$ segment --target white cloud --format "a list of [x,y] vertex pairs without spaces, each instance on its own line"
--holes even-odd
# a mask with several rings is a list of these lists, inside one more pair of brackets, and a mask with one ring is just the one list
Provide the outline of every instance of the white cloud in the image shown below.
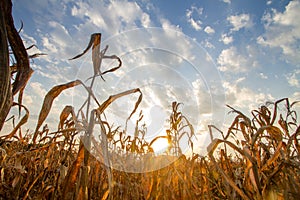
[[171,29],[171,30],[175,30],[180,32],[182,31],[180,27],[177,25],[177,26],[172,24],[170,21],[164,18],[161,18],[160,20],[162,28],[166,30]]
[[267,77],[264,73],[259,73],[260,78],[263,79],[268,79],[268,75]]
[[215,32],[215,30],[209,26],[206,26],[204,30],[207,34],[214,34]]
[[[71,4],[70,11],[72,16],[67,16],[67,12],[64,13],[65,17],[59,17],[60,20],[56,20],[57,12],[63,4],[52,4],[57,7],[52,9],[48,14],[52,20],[48,21],[43,18],[36,24],[41,42],[41,52],[48,54],[40,58],[43,61],[49,62],[47,64],[43,64],[44,66],[37,71],[37,74],[50,79],[56,84],[73,79],[76,74],[76,69],[65,67],[65,62],[69,64],[67,59],[71,58],[81,52],[85,48],[92,33],[98,32],[102,32],[102,41],[107,38],[121,32],[139,27],[151,27],[152,24],[150,15],[142,10],[136,2],[118,1],[105,2],[103,1],[92,0],[90,1],[78,1]],[[71,64],[78,63],[82,65],[82,61],[72,61]],[[72,20],[72,25],[68,24],[70,20]],[[88,65],[87,62],[90,63],[90,59],[84,64]],[[127,43],[131,44],[132,40]]]
[[231,2],[231,0],[223,0],[224,3],[226,3],[230,4]]
[[235,83],[239,83],[244,81],[246,78],[247,77],[242,77],[238,78],[235,82]]
[[44,51],[48,53],[46,54],[49,54],[49,52],[54,53],[58,52],[57,47],[57,46],[50,42],[49,39],[50,38],[44,37],[41,38],[43,47],[45,48]]
[[[300,92],[294,92],[293,96],[292,97],[292,102],[295,101],[300,101]],[[300,103],[298,103],[299,108],[300,107]],[[297,105],[297,104],[296,103],[296,105]]]
[[38,44],[36,40],[36,39],[31,36],[28,35],[22,30],[20,34],[24,44],[25,48],[27,48],[33,45],[36,45],[27,50],[28,55],[32,55],[37,53],[41,53],[42,52],[38,49],[39,47],[37,45]]
[[195,11],[199,16],[202,15],[203,11],[203,8],[199,7],[198,9],[196,6],[191,6],[191,8],[189,9],[187,9],[186,16],[188,17],[192,17],[192,15]]
[[255,109],[256,109],[259,104],[262,104],[268,101],[274,101],[274,97],[270,94],[260,92],[251,90],[250,88],[241,86],[238,81],[234,82],[231,82],[225,81],[223,85],[225,89],[226,97],[226,104],[238,109],[242,109],[245,111],[249,111]]
[[37,43],[36,39],[28,35],[22,30],[21,32],[21,36],[24,44],[27,48],[28,47],[32,45],[36,45]]
[[[136,2],[118,1],[111,1],[109,7],[108,5],[108,10],[113,19],[118,19],[127,23],[132,23],[134,20],[139,18],[142,14],[143,13],[141,9]],[[127,9],[124,9],[125,8]]]
[[234,27],[230,29],[232,30],[230,31],[238,31],[243,28],[248,28],[252,26],[252,24],[253,24],[249,14],[242,14],[238,15],[234,15],[227,17],[227,19],[231,24]]
[[47,54],[47,56],[44,56],[39,59],[47,60],[49,62],[54,63],[58,60],[67,60],[67,59],[72,57],[74,54],[78,52],[76,46],[77,45],[78,45],[75,41],[74,37],[71,36],[69,31],[65,26],[60,23],[56,21],[49,21],[47,25],[48,25],[48,29],[46,33],[40,34],[42,44],[41,49],[42,52]]
[[203,23],[199,20],[196,21],[192,18],[191,18],[188,20],[192,27],[197,31],[201,30],[202,29],[201,25]]
[[195,12],[197,15],[197,17],[201,16],[203,11],[203,8],[198,8],[194,6],[191,6],[191,8],[186,10],[186,15],[188,23],[197,31],[201,30],[202,29],[201,24],[202,26],[202,21],[199,19],[195,19],[193,16]]
[[299,83],[300,77],[300,70],[294,70],[294,72],[290,73],[285,76],[288,82],[291,87],[295,87],[300,88],[300,81]]
[[248,59],[247,61],[247,57],[240,54],[239,53],[236,48],[237,47],[231,47],[222,51],[217,60],[217,61],[219,65],[219,70],[221,71],[225,71],[234,73],[243,72],[247,71],[252,65],[252,64]]
[[140,25],[144,27],[148,27],[152,25],[151,19],[149,14],[143,11],[139,5],[135,2],[123,1],[112,1],[108,2],[100,1],[89,1],[88,3],[84,2],[77,2],[72,9],[72,15],[79,18],[84,21],[78,27],[79,30],[85,29],[88,31],[93,32],[100,28],[102,33],[109,35],[113,35],[125,30],[136,28]]
[[265,22],[265,33],[257,38],[257,43],[266,46],[273,48],[277,48],[281,49],[285,61],[291,63],[295,64],[299,66],[300,60],[300,11],[299,13],[300,7],[300,1],[290,1],[290,3],[285,7],[285,11],[281,13],[273,9],[268,13],[263,16],[261,20]]
[[272,2],[273,1],[269,0],[265,3],[268,5],[272,4]]
[[[192,82],[193,90],[193,96],[194,94],[197,98],[198,102],[197,102],[200,107],[201,105],[201,114],[207,114],[212,112],[211,103],[211,97],[206,88],[205,89],[205,85],[201,79],[198,79]],[[199,98],[200,97],[202,98]]]
[[288,77],[288,82],[290,86],[297,87],[299,87],[300,85],[299,86],[299,81],[295,76],[295,74],[293,74],[289,79]]
[[41,83],[37,82],[32,82],[30,83],[30,87],[31,87],[33,92],[37,94],[38,96],[42,98],[46,95],[47,91],[46,91]]
[[150,17],[147,13],[143,13],[141,19],[141,20],[143,27],[150,27],[151,25],[151,21]]
[[207,40],[204,41],[200,43],[203,45],[205,45],[203,46],[211,49],[214,49],[215,47],[212,43]]
[[[105,21],[100,13],[102,11],[97,12],[95,9],[97,6],[94,7],[89,4],[85,2],[77,2],[75,7],[74,5],[71,11],[72,16],[78,17],[82,19],[85,18],[89,19],[94,25],[101,27],[104,29],[108,28],[107,27],[107,23],[106,25]],[[101,6],[104,7],[104,5]]]
[[27,94],[23,96],[23,102],[25,106],[31,105],[33,102],[33,101],[32,97],[28,94]]
[[231,36],[226,35],[228,34],[222,34],[221,37],[220,42],[221,40],[224,44],[228,45],[226,44],[229,44],[233,42],[233,37]]

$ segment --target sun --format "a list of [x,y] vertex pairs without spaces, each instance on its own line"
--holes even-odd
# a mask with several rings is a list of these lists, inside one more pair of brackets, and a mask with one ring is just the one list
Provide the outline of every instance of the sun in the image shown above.
[[152,143],[151,147],[153,148],[154,152],[154,153],[159,154],[163,153],[167,151],[169,146],[168,139],[166,138],[161,138],[161,137],[157,139]]

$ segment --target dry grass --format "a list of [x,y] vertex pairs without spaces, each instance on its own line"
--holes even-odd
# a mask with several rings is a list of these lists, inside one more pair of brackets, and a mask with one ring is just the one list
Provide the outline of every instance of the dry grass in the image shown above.
[[[192,141],[194,134],[193,128],[186,117],[180,111],[178,103],[173,102],[169,120],[170,124],[165,136],[159,136],[166,138],[170,145],[166,155],[155,157],[151,146],[159,137],[150,142],[145,141],[146,127],[140,125],[143,117],[142,112],[136,123],[136,128],[133,137],[128,136],[126,129],[114,128],[106,121],[104,114],[107,107],[113,102],[132,94],[139,94],[133,110],[126,120],[128,121],[136,111],[143,97],[139,88],[134,89],[110,96],[105,102],[99,103],[93,92],[94,78],[113,72],[122,66],[121,60],[116,55],[106,56],[107,47],[100,51],[101,34],[93,34],[88,46],[85,51],[72,59],[77,59],[92,48],[92,57],[94,74],[89,80],[89,85],[79,80],[74,81],[53,87],[45,96],[35,131],[31,134],[23,133],[21,127],[27,122],[29,111],[21,102],[12,104],[25,110],[25,115],[10,133],[0,139],[0,178],[0,199],[296,199],[300,194],[300,172],[299,141],[300,127],[297,118],[297,112],[293,110],[295,103],[290,104],[289,99],[282,99],[272,104],[268,103],[257,110],[253,110],[251,118],[229,106],[231,110],[236,116],[225,134],[212,125],[208,127],[213,141],[208,148],[208,155],[204,157],[194,154],[188,158],[182,154],[179,143],[183,136],[188,137],[188,146],[196,148]],[[52,106],[52,102],[67,88],[82,86],[87,90],[87,98],[77,112],[72,106],[66,106],[59,117],[58,130],[53,132],[44,123]],[[131,173],[116,169],[135,167],[139,166],[126,166],[131,156],[138,156],[151,155],[143,159],[142,166],[145,173]],[[101,59],[113,59],[119,64],[106,71],[101,71]],[[166,159],[176,158],[176,161],[160,169],[153,171],[149,167],[160,164]],[[214,131],[221,132],[223,139],[213,139]],[[96,129],[101,133],[97,138],[92,134]],[[96,108],[91,108],[92,102],[96,104]]]

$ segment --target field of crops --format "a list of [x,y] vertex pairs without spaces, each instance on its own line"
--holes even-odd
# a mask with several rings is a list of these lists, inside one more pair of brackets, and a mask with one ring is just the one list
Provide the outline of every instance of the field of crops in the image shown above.
[[[174,162],[161,169],[142,173],[130,173],[111,168],[101,162],[86,151],[84,146],[75,139],[78,132],[75,127],[75,123],[73,117],[65,118],[62,125],[58,132],[51,132],[45,128],[39,132],[38,140],[35,144],[31,143],[32,135],[21,136],[17,134],[9,139],[7,137],[1,139],[1,186],[0,194],[2,199],[298,199],[300,184],[299,140],[300,127],[296,120],[296,113],[292,109],[293,104],[289,104],[287,98],[272,104],[273,110],[263,105],[260,109],[252,111],[253,117],[249,118],[236,110],[232,110],[236,116],[230,128],[223,134],[224,139],[215,139],[208,149],[209,153],[204,158],[196,154],[190,157],[182,155]],[[124,151],[130,153],[145,154],[151,151],[147,143],[134,141],[134,138],[125,141],[125,137],[117,141],[113,137],[107,140],[108,143],[123,142],[124,146]],[[170,133],[171,147],[176,148],[175,134],[180,134],[181,127],[186,125],[182,113],[176,110],[176,103],[170,118],[177,119],[170,124]],[[106,133],[113,135],[122,135],[121,131],[116,130]],[[284,104],[285,108],[284,112],[278,113],[279,104]],[[149,158],[149,162],[145,161],[148,165],[156,165],[154,158]],[[218,130],[211,125],[210,129],[212,134]],[[119,159],[120,165],[125,160]],[[175,152],[170,150],[170,156]],[[231,137],[236,139],[227,140]]]
[[[95,77],[106,76],[122,67],[122,60],[117,55],[105,55],[108,46],[100,50],[101,34],[93,34],[87,47],[83,52],[71,59],[78,59],[91,48],[94,73],[88,85],[80,80],[76,80],[60,85],[54,86],[46,95],[33,133],[21,129],[27,123],[30,112],[22,102],[23,92],[32,72],[28,60],[40,55],[28,55],[15,27],[7,22],[6,27],[13,29],[7,35],[17,64],[5,67],[9,57],[7,38],[1,36],[1,63],[2,70],[1,85],[1,96],[0,128],[13,120],[5,120],[11,107],[17,107],[25,113],[13,127],[10,133],[0,137],[0,199],[137,199],[273,199],[298,199],[300,195],[300,124],[297,118],[297,102],[290,102],[287,97],[274,102],[269,102],[250,112],[252,116],[247,116],[234,108],[227,106],[233,117],[232,124],[225,130],[220,130],[212,124],[208,128],[212,141],[207,149],[208,153],[205,157],[195,153],[184,155],[179,144],[184,135],[192,151],[196,147],[192,139],[195,133],[192,125],[179,108],[180,103],[170,102],[171,114],[168,120],[169,126],[165,136],[159,136],[150,142],[145,140],[146,127],[141,125],[143,115],[140,113],[133,136],[128,136],[126,129],[115,128],[105,120],[104,112],[114,101],[138,93],[137,101],[133,102],[134,108],[126,120],[128,121],[137,110],[144,96],[138,87],[111,96],[100,104],[94,94],[93,88]],[[66,106],[61,113],[57,130],[49,130],[45,122],[54,101],[63,91],[79,85],[86,89],[87,97],[78,110],[70,106]],[[159,138],[168,140],[169,147],[164,155],[154,155],[152,145]],[[117,65],[105,71],[101,71],[101,59],[113,59]],[[9,9],[7,13],[1,13],[1,20],[10,15]],[[99,138],[95,138],[93,133],[97,129],[100,133]],[[13,102],[11,97],[18,94],[17,102]],[[6,32],[5,27],[1,25],[1,34]],[[133,168],[140,168],[131,172],[127,170]],[[221,139],[213,136],[222,135]],[[168,164],[163,165],[167,159]]]

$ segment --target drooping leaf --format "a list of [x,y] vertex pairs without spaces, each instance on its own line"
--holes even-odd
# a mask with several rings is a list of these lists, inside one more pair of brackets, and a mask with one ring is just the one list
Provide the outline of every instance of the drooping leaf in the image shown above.
[[71,106],[67,105],[63,110],[60,115],[60,120],[58,129],[63,129],[63,125],[65,121],[68,117],[71,114],[74,119],[76,117],[74,112],[74,108]]
[[100,74],[101,58],[102,60],[100,53],[101,55],[100,51],[101,37],[101,33],[96,33],[92,34],[88,45],[86,49],[80,54],[70,59],[71,60],[76,59],[82,56],[92,47],[92,59],[94,72],[94,76],[96,76]]
[[94,45],[95,47],[95,45],[99,45],[101,44],[97,42],[98,40],[101,41],[98,39],[101,39],[101,33],[96,33],[92,34],[88,45],[84,51],[80,54],[79,54],[74,57],[68,60],[71,60],[76,59],[82,56]]
[[130,118],[136,111],[136,110],[140,103],[142,99],[142,94],[139,88],[135,88],[137,89],[133,89],[122,92],[115,95],[111,95],[105,102],[104,101],[98,109],[97,107],[98,112],[102,114],[107,107],[113,102],[117,99],[121,97],[126,96],[130,94],[137,93],[137,92],[140,93],[139,97],[135,104],[135,106],[129,117]]
[[60,95],[61,92],[67,89],[78,85],[81,84],[81,81],[80,81],[77,80],[66,83],[67,84],[58,85],[54,87],[46,94],[39,116],[35,131],[33,138],[33,142],[35,143],[36,138],[38,134],[38,131],[42,124],[44,122],[48,115],[51,109],[52,105],[53,102],[56,97]]

